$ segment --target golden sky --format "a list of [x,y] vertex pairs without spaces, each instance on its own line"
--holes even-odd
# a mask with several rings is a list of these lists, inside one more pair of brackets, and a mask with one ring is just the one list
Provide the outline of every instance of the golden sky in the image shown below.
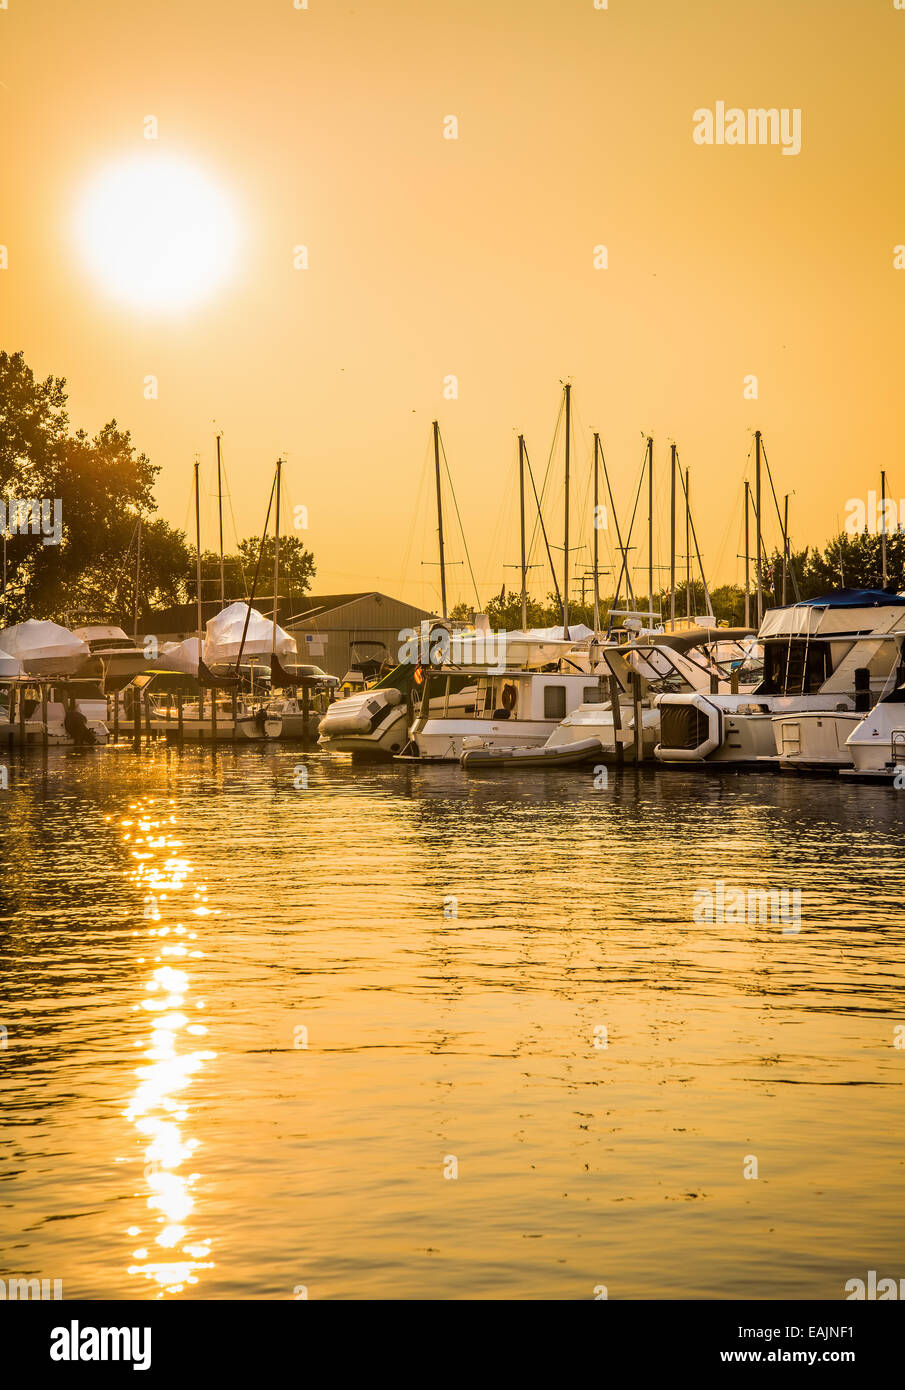
[[[877,486],[885,464],[893,496],[905,496],[901,381],[904,272],[894,270],[894,246],[904,243],[905,15],[889,0],[612,0],[604,11],[590,0],[314,1],[297,10],[291,0],[10,1],[0,15],[3,182],[0,233],[10,264],[0,275],[3,348],[22,349],[36,373],[66,375],[73,423],[94,430],[113,415],[162,469],[157,490],[163,516],[186,526],[193,454],[200,450],[209,486],[216,418],[241,535],[260,529],[272,459],[285,450],[288,504],[307,506],[320,592],[375,587],[434,607],[437,596],[426,462],[431,419],[439,417],[482,598],[518,577],[501,566],[517,561],[516,430],[524,431],[534,467],[543,472],[564,377],[575,383],[577,510],[587,490],[590,427],[600,429],[621,515],[630,507],[646,432],[654,434],[661,536],[670,438],[691,470],[698,532],[712,583],[739,579],[740,491],[754,427],[762,428],[779,493],[790,492],[793,542],[821,541],[841,523],[846,499]],[[234,268],[209,299],[152,313],[112,298],[86,261],[74,220],[86,187],[121,159],[186,159],[234,207],[240,244]],[[801,108],[802,152],[789,158],[776,146],[700,146],[692,140],[694,110],[726,106]],[[469,595],[465,567],[450,571],[451,600]],[[308,246],[308,270],[294,269],[293,247]],[[744,399],[746,375],[758,375],[759,400]],[[458,378],[458,400],[443,399],[444,377]],[[443,139],[446,116],[458,118],[458,140]],[[596,245],[608,247],[608,269],[593,268]],[[144,139],[147,115],[157,117],[157,142]],[[148,375],[158,378],[158,399],[144,397]]]

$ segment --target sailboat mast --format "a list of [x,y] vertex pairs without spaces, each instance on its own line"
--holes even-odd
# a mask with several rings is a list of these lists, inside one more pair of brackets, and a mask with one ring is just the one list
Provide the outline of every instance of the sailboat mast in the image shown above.
[[750,585],[749,562],[749,526],[750,504],[750,483],[745,479],[744,488],[744,535],[745,553],[744,558],[745,588],[745,598],[744,621],[746,627],[750,627]]
[[278,605],[279,571],[280,519],[280,487],[282,459],[278,458],[276,465],[275,496],[275,543],[273,593],[272,646],[272,653],[276,655],[276,640]]
[[789,494],[785,494],[784,501],[783,544],[782,599],[782,605],[785,606],[787,601],[787,581],[789,565],[788,520],[788,514]]
[[134,596],[133,611],[133,641],[137,641],[138,629],[139,591],[141,556],[142,519],[139,515],[137,526],[137,549]]
[[566,383],[564,388],[565,394],[565,472],[564,495],[564,583],[562,599],[562,614],[563,638],[568,640],[569,588],[569,528],[570,512],[569,508],[570,490],[570,455],[571,433],[571,383]]
[[685,481],[684,485],[686,512],[686,538],[685,547],[686,569],[686,616],[690,619],[692,614],[690,561],[691,539],[690,531],[691,525],[690,499],[689,495],[690,483],[690,472],[686,466],[685,473]]
[[201,560],[200,537],[200,493],[199,478],[200,460],[196,456],[194,463],[196,538],[196,593],[198,636],[198,654],[199,670],[202,660],[202,642],[203,632],[202,621]]
[[599,433],[594,432],[593,484],[594,504],[593,549],[593,620],[595,633],[599,632],[600,628],[599,599],[599,529],[598,525],[599,487]]
[[445,557],[443,530],[440,460],[439,437],[439,425],[436,419],[433,423],[433,438],[435,462],[436,491],[438,526],[438,534],[442,616],[445,621],[447,617],[447,603]]
[[756,500],[755,504],[756,510],[756,558],[755,562],[758,628],[763,620],[763,600],[761,556],[761,433],[758,429],[755,433],[756,457],[756,475],[755,486]]
[[676,582],[676,555],[675,551],[676,527],[676,445],[672,442],[671,447],[670,509],[670,617],[671,623],[674,627],[676,614],[675,594]]
[[886,490],[886,476],[885,471],[881,471],[881,494],[880,498],[881,516],[881,564],[882,586],[885,589],[887,582],[887,558],[885,494]]
[[648,437],[647,443],[648,447],[648,544],[649,558],[648,573],[649,577],[648,592],[648,604],[651,621],[653,617],[653,580],[654,568],[653,545],[653,442],[652,437]]
[[520,558],[521,580],[521,616],[522,630],[527,631],[527,571],[524,472],[525,463],[524,456],[524,437],[521,433],[518,437],[519,453],[519,487],[520,509]]
[[222,493],[221,468],[221,449],[220,442],[223,432],[218,432],[216,436],[217,466],[218,510],[219,536],[220,580],[220,587],[221,609],[225,606],[224,557],[223,532]]

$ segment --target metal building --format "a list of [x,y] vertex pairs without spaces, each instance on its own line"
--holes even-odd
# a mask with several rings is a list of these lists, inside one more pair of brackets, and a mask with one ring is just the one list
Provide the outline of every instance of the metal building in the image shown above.
[[300,606],[304,609],[283,624],[296,639],[300,663],[309,662],[342,679],[361,660],[375,659],[382,662],[388,659],[395,664],[406,630],[417,630],[421,622],[437,616],[418,607],[375,591],[326,595],[307,595]]

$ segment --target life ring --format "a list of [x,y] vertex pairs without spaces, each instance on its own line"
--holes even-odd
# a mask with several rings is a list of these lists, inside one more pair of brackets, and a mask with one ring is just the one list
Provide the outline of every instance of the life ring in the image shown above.
[[512,684],[508,684],[503,687],[501,694],[501,703],[503,708],[511,712],[515,707],[517,700],[517,688]]
[[420,686],[423,684],[425,678],[425,674],[423,666],[420,663],[415,669],[413,678],[415,685]]

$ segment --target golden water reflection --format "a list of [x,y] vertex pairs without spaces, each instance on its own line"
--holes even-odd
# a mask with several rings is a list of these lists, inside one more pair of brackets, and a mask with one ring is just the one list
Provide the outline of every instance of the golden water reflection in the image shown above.
[[191,1110],[185,1093],[215,1053],[197,1045],[209,1032],[200,1017],[206,1001],[193,997],[192,962],[203,958],[196,930],[177,919],[181,916],[200,919],[210,915],[206,885],[192,883],[192,864],[180,855],[181,843],[176,837],[173,805],[148,798],[130,806],[130,815],[122,820],[123,840],[136,864],[129,877],[143,898],[145,929],[132,934],[146,937],[136,963],[148,969],[140,1002],[132,1006],[147,1024],[133,1046],[142,1049],[142,1064],[134,1069],[139,1082],[123,1114],[135,1129],[143,1163],[144,1187],[135,1195],[144,1198],[148,1216],[127,1228],[126,1234],[137,1241],[127,1273],[144,1278],[156,1286],[158,1299],[199,1282],[198,1271],[213,1268],[210,1237],[203,1236],[197,1199],[201,1179],[195,1155],[202,1141],[186,1133]]

